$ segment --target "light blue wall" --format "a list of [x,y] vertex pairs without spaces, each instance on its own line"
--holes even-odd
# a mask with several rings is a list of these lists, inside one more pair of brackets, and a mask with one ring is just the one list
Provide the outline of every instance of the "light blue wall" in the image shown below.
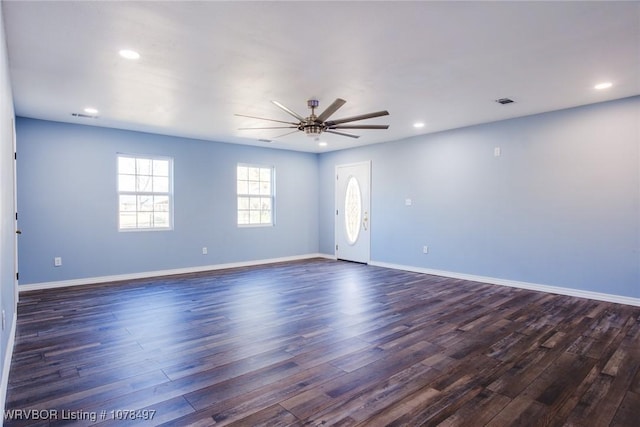
[[[626,99],[411,138],[406,140],[324,154],[319,159],[320,189],[320,252],[334,254],[334,170],[336,165],[372,159],[371,260],[379,262],[585,290],[638,298],[640,293],[640,96]],[[494,158],[494,149],[501,147],[502,155]],[[429,245],[429,254],[422,254],[423,245]],[[404,206],[407,198],[412,198],[412,206]]]
[[[14,264],[15,250],[15,223],[13,159],[13,126],[14,114],[12,94],[10,83],[2,6],[0,3],[0,306],[5,313],[6,323],[1,331],[0,348],[0,376],[5,384],[9,373],[4,371],[5,358],[12,356],[7,351],[14,320],[16,303],[15,298],[15,268]],[[4,393],[0,398],[0,406],[4,403]]]
[[[127,131],[18,118],[17,123],[18,149],[18,195],[19,223],[23,233],[19,242],[21,284],[37,283],[184,268],[318,253],[318,196],[317,156],[313,154],[235,145]],[[168,156],[174,158],[174,231],[117,232],[116,156],[119,152],[135,154]],[[241,228],[236,227],[235,168],[238,162],[275,166],[277,187],[276,215],[277,221],[275,227]],[[53,267],[53,257],[62,256],[63,266]],[[208,255],[202,255],[202,247],[208,247]]]
[[[640,298],[640,96],[621,100],[460,129],[359,148],[316,155],[18,118],[18,198],[23,234],[19,244],[21,283],[37,283],[301,255],[319,252],[334,254],[334,171],[336,165],[372,159],[371,261]],[[119,152],[164,155],[175,158],[175,230],[171,232],[118,233],[116,229],[115,154]],[[239,229],[235,226],[234,169],[237,162],[272,164],[277,168],[278,226],[258,229]],[[53,268],[54,256],[63,256],[63,267]],[[494,158],[494,147],[500,147],[503,155]],[[210,248],[208,257],[201,254],[202,245]],[[429,254],[422,254],[422,245],[429,245]],[[412,198],[412,206],[405,206],[405,198]]]

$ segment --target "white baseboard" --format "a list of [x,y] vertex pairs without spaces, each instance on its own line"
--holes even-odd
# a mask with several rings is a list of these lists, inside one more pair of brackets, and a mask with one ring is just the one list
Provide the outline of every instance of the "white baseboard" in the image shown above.
[[383,262],[371,261],[369,265],[400,270],[466,280],[531,290],[590,299],[636,306],[640,306],[640,298],[636,298],[569,288],[546,285],[482,276],[431,269]]
[[[14,347],[17,319],[17,310],[14,310],[14,314],[11,329],[3,363],[2,376],[0,384],[0,404],[3,412],[5,408],[8,384],[10,369]],[[0,427],[3,425],[4,417],[3,415],[0,419]]]
[[[336,259],[335,255],[318,253],[295,256],[247,261],[185,268],[96,277],[19,285],[19,291],[23,292],[73,286],[131,280],[173,275],[193,273],[233,268],[247,267],[281,262],[294,261],[315,258]],[[636,306],[640,306],[640,298],[636,298],[555,286],[545,285],[526,282],[438,270],[398,264],[374,261],[370,261],[369,265],[393,269],[473,281],[557,294],[610,302]]]
[[19,285],[19,292],[50,289],[65,287],[93,284],[141,279],[164,276],[184,274],[226,269],[253,266],[315,258],[328,258],[326,254],[315,253],[302,255],[249,261],[238,262],[183,268],[116,275],[84,278],[59,281],[34,283],[30,284]]

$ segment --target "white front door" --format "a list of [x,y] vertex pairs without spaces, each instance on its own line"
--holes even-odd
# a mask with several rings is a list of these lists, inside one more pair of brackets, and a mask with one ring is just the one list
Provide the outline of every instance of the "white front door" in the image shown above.
[[336,246],[336,257],[340,259],[364,263],[368,263],[370,259],[370,224],[371,220],[370,205],[371,163],[369,161],[360,163],[336,166],[336,220],[335,224]]

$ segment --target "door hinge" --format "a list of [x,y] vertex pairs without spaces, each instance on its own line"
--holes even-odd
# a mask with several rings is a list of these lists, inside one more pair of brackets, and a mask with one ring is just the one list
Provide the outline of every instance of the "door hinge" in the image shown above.
[[19,274],[17,271],[16,275],[16,279],[18,282],[19,278]]
[[14,160],[17,160],[17,152],[14,152]]
[[338,251],[338,246],[336,243],[336,251]]
[[16,211],[15,215],[15,219],[17,222],[18,218],[18,214]]
[[336,211],[336,215],[339,215],[339,211],[337,209]]

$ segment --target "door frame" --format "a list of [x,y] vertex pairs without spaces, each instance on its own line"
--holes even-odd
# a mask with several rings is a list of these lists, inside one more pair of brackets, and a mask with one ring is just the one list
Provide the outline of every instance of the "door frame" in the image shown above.
[[366,160],[364,161],[342,164],[335,165],[334,172],[334,258],[338,259],[338,252],[337,248],[338,244],[338,227],[343,226],[337,222],[338,213],[337,213],[340,208],[341,210],[342,200],[338,200],[339,194],[338,169],[346,167],[355,167],[367,165],[368,169],[367,177],[368,183],[367,187],[368,193],[366,200],[368,201],[368,205],[364,207],[368,214],[368,224],[369,240],[366,246],[366,264],[370,263],[371,259],[371,232],[372,214],[371,209],[372,160]]
[[19,301],[19,278],[18,274],[19,270],[18,255],[18,239],[20,232],[18,222],[17,199],[17,146],[15,122],[15,118],[12,118],[11,123],[11,132],[13,152],[13,160],[12,164],[13,174],[13,189],[14,231],[14,249],[13,253],[14,261],[14,269],[13,273],[14,285],[14,308]]

